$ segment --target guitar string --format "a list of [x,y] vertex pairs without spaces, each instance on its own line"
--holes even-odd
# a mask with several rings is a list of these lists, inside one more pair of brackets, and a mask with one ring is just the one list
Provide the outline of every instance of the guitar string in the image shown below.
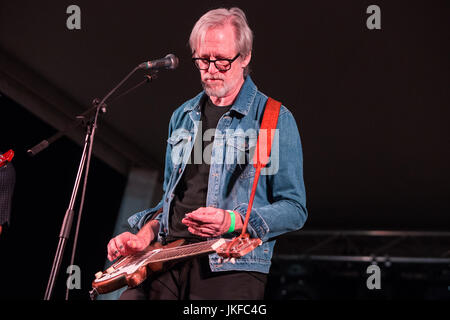
[[[170,248],[158,248],[162,251],[152,252],[159,249],[157,248],[153,249],[146,252],[141,252],[131,256],[127,256],[122,260],[116,262],[113,266],[117,268],[118,266],[122,264],[126,261],[128,264],[140,262],[147,259],[152,258],[156,261],[159,260],[191,255],[194,253],[205,253],[212,249],[211,246],[222,239],[216,239],[212,240],[208,240],[203,242],[184,245],[179,246]],[[231,240],[221,238],[227,242],[230,242]],[[163,257],[157,257],[161,255]]]
[[157,252],[153,255],[151,256],[154,257],[160,255],[170,257],[170,254],[180,255],[180,256],[204,250],[212,250],[211,245],[220,240],[210,240],[210,241],[199,243],[188,245],[171,248],[164,249],[161,251]]
[[[149,258],[149,253],[151,257],[159,253],[167,253],[165,254],[176,253],[181,251],[185,251],[189,249],[196,249],[204,247],[209,248],[211,245],[220,240],[220,239],[216,240],[209,240],[204,242],[196,243],[169,248],[159,248],[162,250],[160,251],[152,253],[154,251],[159,249],[157,248],[144,252],[139,252],[134,255],[130,256],[129,256],[124,257],[129,259],[128,263],[144,258],[145,259]],[[119,261],[123,263],[123,260]]]
[[[149,251],[136,254],[138,256],[128,256],[124,258],[129,258],[117,262],[115,265],[116,268],[127,260],[127,264],[135,263],[140,262],[144,260],[152,258],[153,260],[157,260],[173,258],[184,256],[192,255],[194,253],[203,253],[200,251],[206,252],[212,250],[211,246],[221,239],[217,239],[215,240],[209,240],[204,242],[196,243],[169,248],[161,248],[161,251],[153,252],[158,249],[149,250]],[[228,242],[231,240],[224,240]]]
[[[204,242],[191,244],[192,245],[187,245],[164,249],[144,258],[145,260],[150,258],[154,261],[160,261],[166,259],[174,259],[180,256],[180,258],[209,252],[214,251],[211,247],[211,243],[214,243],[221,240],[219,239],[215,240],[209,240]],[[223,239],[227,242],[229,242],[232,240],[227,239]],[[150,254],[153,251],[149,251]]]

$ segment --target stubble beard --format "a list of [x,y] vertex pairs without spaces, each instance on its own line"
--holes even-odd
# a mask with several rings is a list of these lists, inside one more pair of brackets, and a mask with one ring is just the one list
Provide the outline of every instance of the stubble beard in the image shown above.
[[227,96],[239,79],[237,79],[232,82],[227,82],[221,78],[215,78],[211,77],[211,78],[216,79],[221,79],[222,81],[222,85],[218,86],[214,86],[214,87],[210,86],[206,83],[206,79],[201,81],[202,86],[205,92],[209,97],[213,97],[222,98],[226,96]]

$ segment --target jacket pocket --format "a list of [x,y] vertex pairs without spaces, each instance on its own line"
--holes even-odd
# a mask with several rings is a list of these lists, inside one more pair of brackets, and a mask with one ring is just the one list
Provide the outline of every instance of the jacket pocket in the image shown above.
[[169,145],[170,143],[171,149],[171,160],[174,168],[181,164],[185,161],[187,161],[186,156],[189,156],[188,153],[190,149],[192,137],[188,130],[183,129],[175,131],[167,141]]
[[244,133],[237,132],[232,135],[227,137],[226,141],[225,160],[225,165],[226,169],[229,173],[242,179],[250,178],[255,175],[255,169],[252,163],[253,161],[253,155],[255,148],[256,144],[256,140],[253,138],[248,136]]

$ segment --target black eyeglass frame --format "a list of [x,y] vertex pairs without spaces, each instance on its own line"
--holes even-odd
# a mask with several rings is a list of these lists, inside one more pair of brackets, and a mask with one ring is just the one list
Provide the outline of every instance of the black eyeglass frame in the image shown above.
[[[240,53],[238,53],[234,58],[230,59],[224,58],[220,59],[212,60],[205,58],[192,58],[192,60],[195,66],[200,70],[208,70],[210,66],[210,63],[213,62],[218,71],[227,71],[231,69],[231,65],[239,56],[240,58]],[[226,61],[230,64],[228,64],[226,69],[222,69],[223,67],[224,66],[217,67],[219,66],[215,63],[218,61]],[[205,62],[208,62],[208,66],[205,68],[200,68],[200,66],[195,62],[199,60],[201,60]]]

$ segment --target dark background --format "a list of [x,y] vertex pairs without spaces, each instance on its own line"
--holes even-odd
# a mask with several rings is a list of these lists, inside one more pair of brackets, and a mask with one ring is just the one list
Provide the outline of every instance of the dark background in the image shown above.
[[[158,3],[146,1],[129,1],[120,4],[107,1],[16,1],[0,1],[0,49],[41,76],[82,106],[88,106],[93,97],[102,96],[138,63],[174,53],[181,59],[178,70],[161,74],[158,80],[121,100],[105,117],[104,121],[145,151],[162,168],[168,121],[175,107],[201,90],[198,74],[191,63],[187,43],[191,28],[202,14],[211,8],[238,6],[244,10],[255,35],[251,76],[261,91],[283,102],[294,114],[302,137],[305,181],[309,214],[304,230],[376,229],[450,231],[450,135],[448,122],[450,118],[449,5],[448,1],[285,1],[267,2],[205,1]],[[57,131],[3,94],[0,98],[0,150],[15,149],[16,156],[13,162],[17,173],[12,222],[0,257],[2,273],[11,275],[2,280],[0,296],[19,298],[42,298],[49,275],[61,222],[68,204],[81,152],[79,145],[65,137],[34,158],[25,156],[26,149]],[[97,158],[93,158],[76,264],[82,266],[83,292],[74,292],[73,297],[84,298],[94,273],[102,268],[105,258],[105,248],[112,232],[127,179]],[[65,27],[66,9],[70,4],[79,4],[82,14],[82,30],[70,31]],[[381,7],[381,30],[368,30],[366,8],[373,3]],[[63,299],[65,270],[64,263],[55,296]]]

